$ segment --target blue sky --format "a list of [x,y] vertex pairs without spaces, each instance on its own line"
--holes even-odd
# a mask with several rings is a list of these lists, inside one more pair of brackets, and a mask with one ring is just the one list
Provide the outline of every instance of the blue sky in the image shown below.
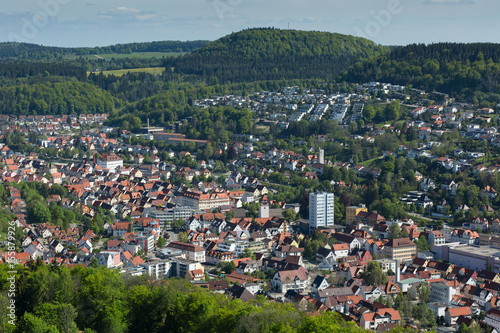
[[497,16],[500,11],[500,1],[494,0],[280,0],[45,0],[2,1],[0,8],[0,41],[16,41],[58,46],[100,46],[131,42],[167,40],[214,40],[227,34],[251,27],[268,27],[287,28],[289,23],[291,29],[335,32],[365,37],[384,45],[399,45],[420,42],[428,43],[441,41],[462,42],[500,42],[500,21]]

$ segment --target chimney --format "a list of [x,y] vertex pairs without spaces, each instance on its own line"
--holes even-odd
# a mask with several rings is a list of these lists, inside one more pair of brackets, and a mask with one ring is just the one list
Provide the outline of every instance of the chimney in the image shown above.
[[319,151],[318,161],[320,164],[324,164],[325,160],[324,162],[324,151],[325,150],[321,149]]
[[400,260],[396,259],[396,273],[395,271],[396,277],[396,283],[400,282],[400,273],[401,275],[399,261]]

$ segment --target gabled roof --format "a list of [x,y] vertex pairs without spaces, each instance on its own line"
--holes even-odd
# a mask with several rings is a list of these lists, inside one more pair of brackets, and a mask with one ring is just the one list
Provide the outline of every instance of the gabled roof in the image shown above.
[[326,276],[322,275],[317,275],[314,280],[312,284],[312,285],[317,287],[321,285],[324,282],[322,281],[326,281]]
[[391,247],[404,247],[415,246],[416,248],[416,244],[408,238],[396,238],[398,239],[393,239],[389,241],[386,245],[386,246]]
[[297,278],[298,278],[302,281],[304,281],[308,279],[309,278],[309,274],[305,268],[304,267],[300,267],[297,269],[293,270],[289,270],[279,271],[278,274],[282,282],[293,281]]
[[228,289],[228,293],[234,298],[237,298],[242,300],[243,301],[247,301],[255,299],[255,296],[251,293],[245,288],[241,286],[235,284],[235,285]]
[[487,316],[491,316],[499,318],[496,320],[500,320],[500,310],[493,308],[491,309],[487,312],[486,313]]
[[479,272],[478,270],[478,278],[481,278],[487,280],[492,280],[496,278],[499,274],[494,272],[484,270],[480,270]]
[[210,280],[209,283],[209,290],[224,290],[228,288],[229,286],[226,280],[222,279],[220,280]]
[[446,311],[448,311],[451,317],[457,317],[462,315],[465,316],[469,315],[468,316],[472,315],[472,313],[470,307],[458,307],[454,308],[447,308]]

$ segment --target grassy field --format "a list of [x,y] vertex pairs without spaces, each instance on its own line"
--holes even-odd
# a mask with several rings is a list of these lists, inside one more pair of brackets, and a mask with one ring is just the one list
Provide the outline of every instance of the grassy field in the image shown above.
[[264,134],[269,133],[270,128],[271,127],[267,126],[256,125],[256,132],[258,132],[258,134]]
[[359,164],[364,166],[367,167],[377,167],[377,165],[380,160],[379,158],[375,158],[373,159],[361,162]]
[[185,54],[184,52],[135,52],[128,54],[112,53],[108,54],[90,55],[86,55],[80,56],[75,54],[67,55],[66,58],[69,59],[76,59],[82,57],[88,59],[109,59],[116,58],[114,59],[133,58],[150,58],[157,57],[155,58],[170,57],[174,57],[179,56]]
[[[156,75],[160,75],[165,69],[164,67],[151,67],[149,68],[141,68],[127,69],[119,70],[103,71],[104,75],[108,75],[112,74],[118,77],[128,73],[129,72],[133,73],[136,72],[143,72],[152,74]],[[88,75],[91,72],[87,72]]]

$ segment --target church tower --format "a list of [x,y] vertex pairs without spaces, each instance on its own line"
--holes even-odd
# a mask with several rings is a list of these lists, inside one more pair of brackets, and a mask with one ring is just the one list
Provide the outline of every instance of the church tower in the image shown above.
[[269,202],[267,198],[268,197],[264,195],[261,200],[260,203],[259,214],[259,218],[269,218]]

